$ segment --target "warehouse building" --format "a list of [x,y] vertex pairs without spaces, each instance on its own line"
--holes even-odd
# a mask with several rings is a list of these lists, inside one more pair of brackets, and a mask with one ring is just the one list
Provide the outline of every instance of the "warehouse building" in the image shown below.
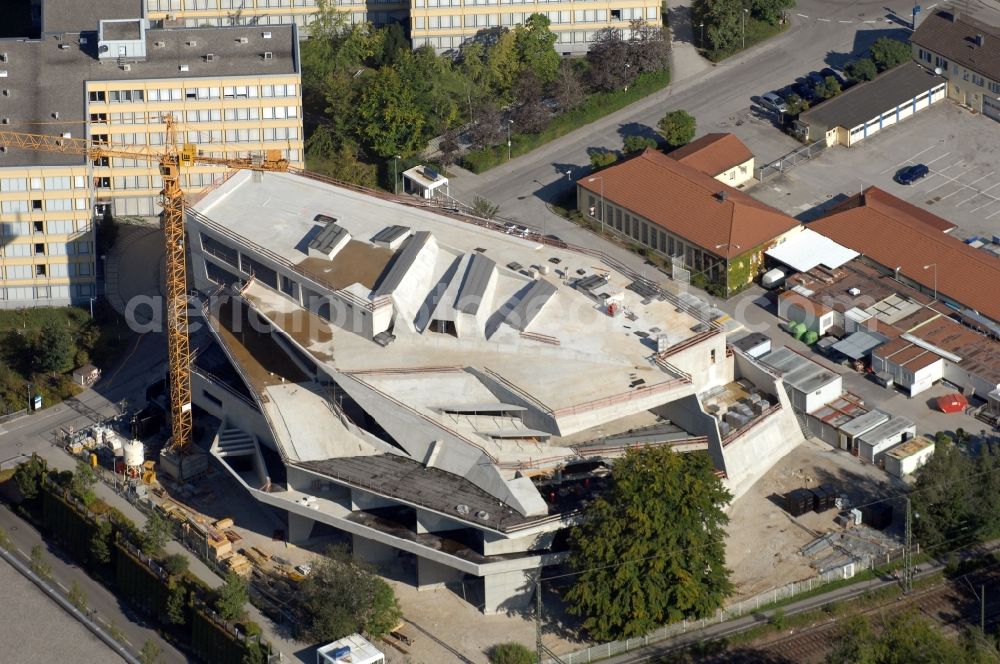
[[795,409],[804,413],[812,413],[840,396],[843,391],[842,376],[783,346],[759,358],[761,362],[775,371],[780,375]]
[[898,416],[860,435],[856,440],[859,458],[869,463],[881,465],[884,454],[898,444],[914,438],[916,434],[916,426],[914,422],[904,417]]

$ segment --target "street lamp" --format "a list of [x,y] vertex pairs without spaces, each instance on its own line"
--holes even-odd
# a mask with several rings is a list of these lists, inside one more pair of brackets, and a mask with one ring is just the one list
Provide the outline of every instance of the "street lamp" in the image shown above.
[[926,270],[932,267],[934,268],[934,300],[938,300],[937,287],[937,263],[932,263],[923,266],[923,269]]
[[704,41],[704,22],[700,22],[701,36],[699,45],[703,50],[705,46]]
[[625,80],[624,91],[627,92],[629,87],[628,82],[629,78],[628,77],[628,71],[630,67],[630,63],[625,63],[624,68],[624,76]]
[[511,159],[511,141],[510,128],[513,123],[512,119],[508,121],[506,126],[507,130],[507,139],[508,157],[508,161],[512,160]]
[[31,395],[33,384],[29,382],[27,385],[27,409],[30,413],[32,409],[32,399]]
[[94,318],[94,314],[93,307],[94,301],[98,298],[92,297],[90,298],[89,299],[90,311],[90,315],[92,319]]
[[593,209],[591,211],[591,216],[595,218],[599,218],[601,223],[601,234],[604,235],[604,221],[605,203],[603,189],[603,176],[588,177],[588,182],[593,182],[596,180],[600,180],[600,213],[599,217],[595,217]]
[[746,45],[745,42],[745,25],[746,17],[750,10],[745,8],[743,10],[743,14],[741,15],[742,19],[742,47],[744,50]]
[[393,157],[393,164],[394,186],[394,194],[398,195],[398,182],[397,163],[401,158],[400,154]]

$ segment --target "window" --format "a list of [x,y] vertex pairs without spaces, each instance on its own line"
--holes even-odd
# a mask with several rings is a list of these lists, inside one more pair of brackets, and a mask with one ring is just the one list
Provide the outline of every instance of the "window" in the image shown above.
[[47,266],[44,264],[35,264],[35,276],[39,276],[42,277],[46,276],[47,272]]
[[31,202],[33,211],[43,211],[43,201],[39,199],[33,199]]
[[89,100],[92,102],[106,102],[106,93],[103,91],[91,91],[89,94]]

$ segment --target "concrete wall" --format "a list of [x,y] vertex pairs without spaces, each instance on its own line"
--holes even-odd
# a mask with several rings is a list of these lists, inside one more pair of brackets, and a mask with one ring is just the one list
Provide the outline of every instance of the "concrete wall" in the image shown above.
[[768,416],[765,420],[752,428],[746,433],[730,442],[723,448],[730,491],[738,498],[748,490],[783,457],[805,440],[792,410],[782,408]]
[[528,535],[507,537],[498,533],[486,531],[483,534],[483,543],[484,555],[496,555],[525,552],[530,550],[537,551],[550,548],[555,536],[556,531]]
[[[227,421],[247,433],[255,435],[260,442],[276,450],[272,432],[260,410],[253,408],[243,399],[236,395],[226,387],[201,373],[191,372],[191,390],[193,403],[221,421]],[[206,398],[205,393],[222,403],[221,407],[210,398]]]
[[668,419],[685,430],[696,436],[706,436],[708,440],[708,451],[717,469],[724,470],[728,475],[729,470],[726,465],[726,460],[723,454],[721,436],[719,432],[717,420],[703,410],[700,403],[695,395],[690,395],[652,409],[652,412]]
[[536,570],[517,570],[488,575],[483,577],[484,589],[484,603],[483,612],[489,615],[529,606],[533,598],[536,582],[537,574]]
[[725,335],[720,333],[713,336],[700,343],[668,357],[668,361],[675,366],[690,374],[695,393],[702,393],[714,387],[724,385],[734,380],[734,371],[733,364],[726,356]]
[[417,557],[417,589],[422,590],[444,587],[448,583],[462,582],[465,575],[459,571],[449,567],[424,558]]

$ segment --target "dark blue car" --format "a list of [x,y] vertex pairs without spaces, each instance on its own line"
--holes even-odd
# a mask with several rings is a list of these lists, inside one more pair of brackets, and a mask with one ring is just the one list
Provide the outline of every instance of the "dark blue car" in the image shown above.
[[929,174],[929,168],[924,164],[915,164],[901,169],[895,174],[894,179],[897,183],[904,185],[909,185],[919,180]]

